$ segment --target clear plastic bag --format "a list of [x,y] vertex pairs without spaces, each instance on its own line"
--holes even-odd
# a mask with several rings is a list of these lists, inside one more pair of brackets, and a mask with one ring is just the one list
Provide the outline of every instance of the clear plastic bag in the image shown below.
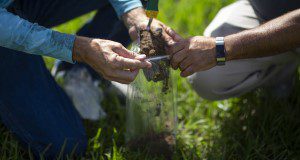
[[[173,71],[167,66],[162,70],[161,66],[156,65],[156,63],[168,63],[168,60],[158,60],[156,61],[150,61],[153,66],[151,69],[146,69],[139,73],[135,81],[129,85],[127,97],[127,113],[126,140],[130,149],[139,150],[145,150],[152,154],[170,156],[173,152],[175,145],[176,126],[177,120],[176,99],[176,94],[177,88],[176,81],[173,77]],[[134,45],[132,50],[138,53],[138,46]],[[155,76],[159,71],[165,78]]]

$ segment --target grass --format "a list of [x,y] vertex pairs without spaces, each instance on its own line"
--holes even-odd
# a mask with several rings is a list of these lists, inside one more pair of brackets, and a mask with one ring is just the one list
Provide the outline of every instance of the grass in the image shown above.
[[[240,97],[216,102],[208,101],[201,98],[196,94],[185,79],[180,78],[178,72],[176,75],[178,82],[178,93],[177,102],[179,123],[178,124],[177,147],[174,159],[184,159],[188,160],[205,159],[296,159],[300,159],[300,121],[299,117],[300,111],[300,69],[296,78],[296,84],[292,95],[286,99],[276,99],[270,96],[268,92],[262,89],[257,90]],[[147,153],[139,152],[130,152],[126,150],[124,143],[125,109],[120,104],[113,94],[107,94],[103,104],[108,115],[107,118],[95,124],[96,128],[89,128],[87,133],[91,136],[88,150],[85,157],[89,159],[106,159],[110,160],[131,159],[156,159]],[[201,35],[206,27],[221,7],[233,1],[227,0],[164,0],[160,2],[160,14],[159,19],[169,25],[181,34],[186,37],[194,35]],[[23,151],[20,146],[10,133],[1,126],[0,141],[0,159],[29,159],[33,156],[27,151]],[[91,13],[54,29],[68,33],[75,33],[78,28],[86,21],[94,15]],[[45,58],[47,65],[50,69],[53,63],[53,59],[49,58]]]

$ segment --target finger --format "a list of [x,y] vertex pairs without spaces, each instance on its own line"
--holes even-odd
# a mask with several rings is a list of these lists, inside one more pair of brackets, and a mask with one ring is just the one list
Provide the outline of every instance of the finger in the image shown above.
[[176,70],[179,66],[181,62],[187,58],[188,54],[187,52],[189,52],[185,49],[184,49],[180,51],[176,53],[176,54],[172,56],[171,63],[172,68]]
[[110,78],[114,81],[116,81],[124,84],[128,84],[134,81],[139,72],[139,70],[130,71],[128,70],[115,70],[115,73],[113,77]]
[[134,59],[138,60],[143,61],[147,58],[145,54],[141,54],[133,52]]
[[141,61],[136,59],[132,59],[126,58],[119,56],[116,57],[117,67],[119,69],[129,69],[133,70],[138,69],[149,68],[153,65],[150,62],[146,61]]
[[168,46],[174,44],[175,42],[172,37],[168,34],[166,30],[167,28],[167,26],[162,23],[159,21],[158,20],[159,28],[162,28],[163,30],[162,34],[162,38],[164,39]]
[[184,39],[171,28],[169,27],[165,27],[165,30],[168,35],[176,42],[178,42]]
[[121,56],[126,58],[135,59],[136,55],[137,54],[127,49],[122,45],[118,43],[117,43],[115,47],[115,48],[112,49],[114,52]]
[[185,47],[185,42],[183,41],[179,41],[181,42],[177,42],[171,45],[166,47],[166,50],[168,54],[172,56],[176,53],[184,49]]
[[190,57],[188,57],[184,59],[179,65],[180,70],[183,71],[187,69],[193,62],[193,58],[192,60]]
[[167,44],[167,46],[169,46],[175,43],[176,43],[171,36],[166,33],[167,32],[163,32],[162,35],[162,37]]
[[136,54],[136,55],[135,59],[143,61],[144,60],[147,58],[145,54]]
[[128,31],[131,39],[134,41],[137,39],[138,39],[138,28],[135,26],[131,27],[130,27]]
[[175,42],[171,36],[166,32],[166,26],[164,24],[160,23],[158,25],[154,27],[155,30],[159,30],[159,29],[163,31],[161,32],[162,34],[161,36],[163,40],[167,43],[167,46],[174,44]]
[[142,61],[146,59],[146,55],[142,54],[139,54],[128,50],[123,46],[121,47],[119,47],[115,49],[115,52],[121,56],[127,58],[134,59]]
[[180,75],[183,77],[187,77],[195,73],[194,72],[192,65],[190,66],[183,71],[182,71]]

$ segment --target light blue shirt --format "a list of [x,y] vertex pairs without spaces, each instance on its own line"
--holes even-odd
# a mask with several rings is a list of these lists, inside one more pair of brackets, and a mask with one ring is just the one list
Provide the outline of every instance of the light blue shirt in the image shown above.
[[[0,46],[15,50],[16,50],[31,54],[47,56],[73,63],[72,56],[72,51],[75,38],[75,35],[66,34],[57,32],[47,28],[40,26],[36,23],[32,23],[8,12],[5,8],[13,1],[10,0],[0,0]],[[143,6],[139,0],[110,0],[110,2],[116,11],[119,17],[123,14],[135,8]]]

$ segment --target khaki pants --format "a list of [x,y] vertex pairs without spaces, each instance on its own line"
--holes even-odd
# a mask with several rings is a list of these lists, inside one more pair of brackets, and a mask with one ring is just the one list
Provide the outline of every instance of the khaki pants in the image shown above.
[[[241,95],[254,89],[261,86],[280,84],[285,81],[287,77],[291,77],[296,72],[299,61],[300,49],[292,51],[274,56],[260,58],[228,61],[225,66],[218,66],[206,71],[196,73],[188,78],[189,79],[193,87],[201,97],[212,100],[220,100]],[[220,10],[215,18],[205,31],[204,35],[213,37],[230,35],[247,29],[251,29],[257,27],[262,23],[255,13],[248,0],[240,0]]]

